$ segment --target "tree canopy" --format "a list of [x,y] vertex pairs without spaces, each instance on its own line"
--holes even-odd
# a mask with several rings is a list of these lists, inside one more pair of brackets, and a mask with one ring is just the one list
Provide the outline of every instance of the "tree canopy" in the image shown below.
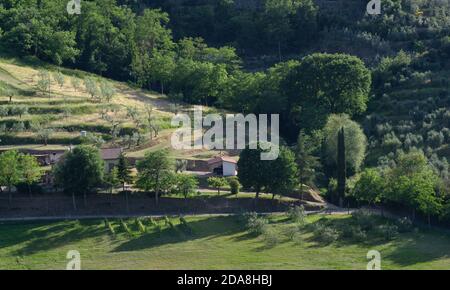
[[336,114],[345,113],[351,116],[363,113],[367,108],[371,83],[371,74],[362,61],[358,57],[342,54],[327,54],[315,53],[304,58],[297,67],[292,70],[285,80],[284,87],[289,98],[289,103],[291,108],[291,114],[295,114],[294,119],[301,128],[316,129],[320,129],[326,121],[327,117],[331,114]]

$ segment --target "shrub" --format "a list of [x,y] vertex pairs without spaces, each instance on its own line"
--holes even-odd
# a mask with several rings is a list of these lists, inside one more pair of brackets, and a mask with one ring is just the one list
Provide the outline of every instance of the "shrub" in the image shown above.
[[55,72],[53,75],[53,79],[57,82],[61,89],[64,86],[65,82],[65,76],[60,72]]
[[277,245],[280,241],[276,232],[272,230],[268,230],[264,232],[264,242],[265,242],[267,247],[273,247]]
[[185,231],[189,233],[190,234],[192,234],[192,229],[185,218],[182,216],[179,217],[181,225]]
[[298,245],[302,244],[303,240],[301,234],[299,233],[295,233],[291,239],[296,245]]
[[133,235],[133,233],[132,232],[126,223],[126,222],[121,219],[120,221],[120,225],[121,225],[123,231],[129,235],[131,238]]
[[141,220],[137,219],[136,218],[135,222],[137,229],[138,227],[139,232],[143,234],[146,233],[147,233],[147,229],[144,225]]
[[316,239],[321,242],[326,244],[330,244],[334,242],[339,238],[339,234],[337,230],[333,228],[320,223],[317,223],[315,227],[314,234]]
[[157,222],[152,218],[154,217],[149,217],[147,220],[147,225],[150,226],[154,227],[157,226]]
[[384,239],[387,241],[391,241],[391,240],[395,239],[398,234],[398,227],[394,225],[384,224],[386,225],[381,225],[376,228],[376,232]]
[[220,195],[220,190],[227,185],[227,181],[225,178],[221,177],[209,177],[207,180],[209,186],[213,187],[214,188],[218,191],[218,195]]
[[367,239],[367,235],[365,231],[362,230],[360,226],[346,226],[341,233],[341,237],[343,238],[350,239],[360,242],[361,242]]
[[306,214],[303,205],[299,206],[295,206],[290,208],[287,214],[288,218],[294,222],[301,224],[304,224],[305,222]]
[[230,187],[230,191],[232,195],[237,195],[239,193],[240,185],[240,184],[237,177],[230,177],[226,179]]
[[366,231],[370,230],[374,228],[376,222],[375,218],[377,218],[375,216],[369,213],[362,211],[357,211],[353,213],[352,212],[352,216],[360,227],[361,229]]
[[398,232],[400,233],[404,233],[413,231],[413,225],[412,221],[408,218],[406,217],[401,218],[397,219],[396,224],[396,225],[398,228]]
[[80,87],[81,83],[80,79],[79,79],[75,77],[73,77],[72,79],[71,77],[71,82],[72,86],[76,92],[77,91],[78,91]]
[[115,236],[116,234],[115,230],[112,225],[107,218],[106,220],[105,218],[105,226],[109,231],[112,236]]
[[175,229],[175,227],[172,221],[166,216],[164,216],[165,225],[172,229]]
[[257,216],[257,213],[253,212],[247,215],[247,224],[246,226],[250,234],[260,235],[266,232],[267,230],[267,226],[268,222],[266,218]]
[[293,241],[295,238],[299,233],[299,227],[296,225],[295,225],[288,227],[285,231],[285,235],[286,235],[288,239]]
[[157,223],[154,227],[156,233],[160,233],[162,230],[162,226],[161,225]]

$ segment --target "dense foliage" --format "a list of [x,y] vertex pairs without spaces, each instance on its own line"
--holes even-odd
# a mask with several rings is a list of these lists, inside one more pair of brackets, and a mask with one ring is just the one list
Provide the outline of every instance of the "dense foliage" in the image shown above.
[[[279,163],[261,162],[258,151],[243,150],[239,164],[239,179],[243,186],[257,191],[270,190],[280,193],[291,190],[297,183],[327,187],[333,192],[336,178],[338,132],[344,127],[347,174],[350,179],[347,185],[347,198],[369,203],[393,203],[429,216],[438,216],[448,219],[450,178],[448,159],[450,155],[450,35],[450,2],[437,0],[383,0],[381,16],[365,14],[365,1],[351,0],[332,1],[312,0],[109,0],[83,1],[81,15],[67,15],[65,0],[0,0],[0,47],[3,52],[25,57],[30,56],[59,65],[78,68],[161,92],[175,102],[210,105],[244,113],[280,113],[282,134],[288,145],[293,145],[301,131],[294,155],[289,151],[281,151]],[[180,187],[187,196],[195,181],[181,178],[175,183],[165,154],[148,157],[139,164],[138,187],[160,193],[162,179],[154,174],[157,167],[168,173],[163,182]],[[26,106],[1,105],[0,116],[18,118],[13,125],[0,125],[0,132],[21,132],[31,124],[19,120],[30,111]],[[114,93],[109,87],[93,85],[87,79],[85,86],[94,99],[109,103]],[[38,86],[42,94],[51,95],[50,74],[41,71]],[[35,129],[46,144],[52,130],[42,125]],[[129,136],[139,145],[142,141],[139,129]],[[2,92],[11,99],[16,93],[6,86]],[[58,74],[53,77],[60,86],[64,86],[65,79]],[[133,118],[137,129],[142,127],[140,118]],[[279,169],[276,175],[267,175],[275,166]],[[128,116],[136,115],[131,107]]]

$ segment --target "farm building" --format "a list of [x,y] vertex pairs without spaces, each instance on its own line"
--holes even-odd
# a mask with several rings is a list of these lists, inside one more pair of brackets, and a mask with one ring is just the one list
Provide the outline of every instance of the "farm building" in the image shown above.
[[214,174],[226,177],[229,176],[236,176],[237,174],[237,161],[229,157],[221,156],[208,160],[208,164],[210,172],[213,172]]
[[122,149],[120,148],[112,148],[108,149],[101,149],[101,157],[103,160],[105,164],[105,170],[106,172],[110,172],[114,167],[118,165],[120,156],[122,153]]
[[[61,149],[43,149],[39,150],[23,148],[17,150],[22,153],[31,155],[36,157],[41,166],[47,166],[56,164],[66,152],[70,151],[73,147],[69,146],[67,148]],[[100,153],[101,157],[105,163],[105,171],[109,172],[112,168],[118,164],[120,156],[122,152],[122,148],[110,148],[106,149],[100,149]],[[7,149],[2,149],[4,150],[0,150],[0,154],[3,152],[7,151]]]

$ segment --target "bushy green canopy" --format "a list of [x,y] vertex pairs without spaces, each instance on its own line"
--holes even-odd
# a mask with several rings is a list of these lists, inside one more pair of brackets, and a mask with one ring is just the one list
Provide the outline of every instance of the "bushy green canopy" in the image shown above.
[[366,154],[367,144],[367,139],[360,125],[354,121],[351,120],[349,116],[345,114],[339,115],[331,115],[328,119],[327,123],[324,129],[325,162],[332,167],[337,164],[337,159],[338,133],[341,128],[344,128],[347,167],[355,172],[359,171],[360,168],[363,163]]
[[102,185],[104,173],[104,163],[100,156],[100,152],[97,148],[90,146],[84,145],[73,148],[75,149],[66,153],[55,167],[54,172],[56,183],[69,193],[85,194],[97,187]]

